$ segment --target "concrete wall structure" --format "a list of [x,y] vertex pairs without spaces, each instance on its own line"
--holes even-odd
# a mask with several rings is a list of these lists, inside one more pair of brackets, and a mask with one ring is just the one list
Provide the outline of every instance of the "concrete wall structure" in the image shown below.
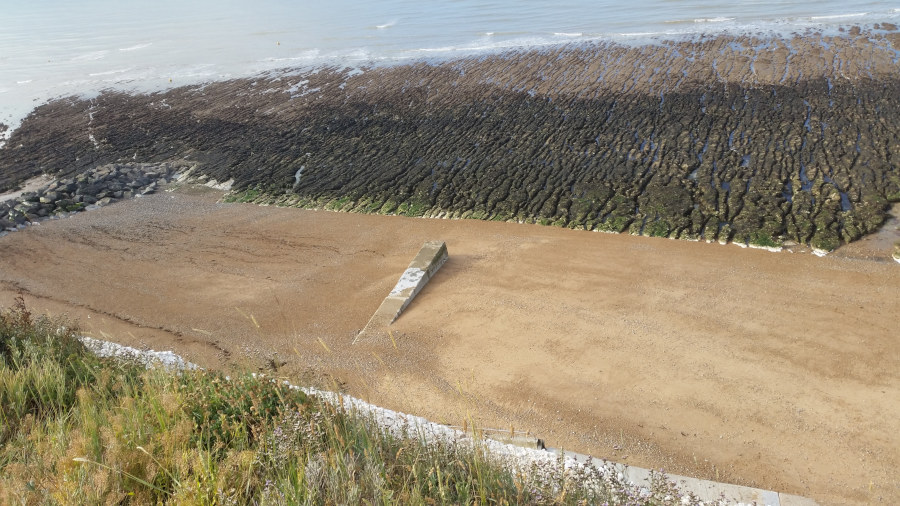
[[[809,498],[790,494],[744,486],[671,474],[667,474],[667,480],[676,482],[680,491],[693,493],[698,499],[712,503],[722,499],[730,504],[768,506],[818,506],[817,502]],[[629,482],[639,485],[649,485],[652,478],[652,470],[616,463],[612,463],[618,473]],[[564,453],[565,457],[571,458],[586,464],[589,460],[589,456],[553,448],[546,449],[556,454]],[[595,465],[602,465],[603,461],[592,460]]]
[[417,255],[403,273],[395,286],[388,295],[363,329],[354,340],[354,344],[363,336],[375,336],[384,331],[402,312],[433,276],[448,259],[448,253],[446,245],[443,241],[427,241]]

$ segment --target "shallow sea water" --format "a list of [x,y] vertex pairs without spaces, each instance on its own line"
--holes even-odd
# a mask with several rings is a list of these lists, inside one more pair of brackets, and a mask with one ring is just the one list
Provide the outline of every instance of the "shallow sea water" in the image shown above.
[[277,69],[327,65],[354,66],[456,56],[482,52],[602,39],[639,43],[661,37],[684,37],[725,32],[802,32],[808,29],[828,30],[840,25],[900,21],[900,0],[849,1],[825,0],[819,2],[764,0],[733,1],[637,0],[632,2],[575,0],[511,0],[422,2],[413,0],[301,2],[286,0],[167,0],[122,2],[117,0],[45,0],[38,2],[0,0],[0,122],[15,126],[36,105],[52,97],[93,93],[106,88],[145,90],[250,75]]

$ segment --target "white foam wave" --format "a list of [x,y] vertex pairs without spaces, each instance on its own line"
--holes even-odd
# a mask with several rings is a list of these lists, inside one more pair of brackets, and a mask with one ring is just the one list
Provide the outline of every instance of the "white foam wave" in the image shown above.
[[71,80],[64,81],[58,86],[63,89],[77,88],[82,87],[90,83],[90,81],[83,79],[75,79]]
[[[548,35],[544,36],[530,37],[519,37],[507,39],[483,39],[466,44],[454,45],[426,48],[411,49],[404,52],[404,56],[414,58],[421,54],[438,55],[461,55],[524,48],[536,48],[550,46],[557,46],[561,44],[559,36],[552,36]],[[576,35],[570,34],[566,39],[575,42],[587,42],[602,39],[600,35]]]
[[362,48],[336,53],[334,56],[338,58],[343,59],[354,61],[360,61],[371,60],[372,56],[368,49]]
[[98,51],[95,51],[73,57],[70,61],[84,61],[99,60],[104,58],[108,55],[109,51],[107,50],[102,50]]
[[152,41],[147,43],[138,44],[136,45],[123,48],[119,48],[119,51],[123,52],[127,52],[134,51],[146,48],[152,45]]
[[382,30],[395,26],[397,22],[396,20],[392,20],[388,22],[383,24],[378,25],[374,25],[377,29]]
[[133,66],[125,69],[118,69],[88,74],[89,77],[107,76],[110,75],[125,73],[133,70]]
[[866,12],[858,12],[856,13],[838,14],[832,15],[814,16],[810,16],[809,19],[815,21],[831,20],[849,18],[855,18],[867,16],[870,13]]
[[321,57],[321,52],[317,49],[313,49],[304,52],[298,55],[289,57],[269,57],[260,61],[267,62],[285,62],[298,61],[315,60]]
[[663,35],[667,32],[624,32],[616,34],[615,35],[628,38],[635,37],[651,37]]
[[28,84],[32,82],[34,80],[29,79],[28,80],[24,80],[16,81],[18,85],[27,84]]
[[733,21],[736,19],[732,17],[713,17],[711,18],[697,18],[692,21],[695,23],[717,23]]
[[570,33],[564,32],[554,32],[555,37],[556,36],[565,37],[579,37],[583,36],[583,33],[579,32],[574,32]]

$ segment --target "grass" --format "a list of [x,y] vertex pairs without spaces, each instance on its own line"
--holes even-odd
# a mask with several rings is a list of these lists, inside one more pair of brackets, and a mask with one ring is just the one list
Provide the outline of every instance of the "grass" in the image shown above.
[[231,192],[224,197],[222,201],[229,203],[250,203],[265,195],[263,191],[257,187],[249,188],[242,191]]
[[79,341],[76,330],[59,321],[31,315],[20,297],[11,309],[0,311],[0,503],[35,504],[394,504],[476,503],[483,504],[683,504],[674,486],[659,475],[650,489],[641,491],[594,467],[564,471],[561,461],[522,470],[489,456],[480,444],[461,444],[457,441],[427,442],[413,428],[393,433],[380,427],[371,416],[336,408],[283,383],[249,375],[229,379],[217,372],[198,370],[180,372],[92,355]]

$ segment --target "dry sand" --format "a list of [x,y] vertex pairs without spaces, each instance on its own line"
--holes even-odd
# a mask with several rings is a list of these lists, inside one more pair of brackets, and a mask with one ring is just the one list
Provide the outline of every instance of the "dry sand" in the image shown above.
[[[810,496],[826,504],[898,503],[900,496],[900,270],[877,240],[850,245],[825,258],[799,253],[776,253],[726,246],[491,222],[414,219],[215,203],[218,193],[193,190],[151,196],[40,225],[0,238],[0,304],[9,305],[19,290],[33,309],[76,317],[88,335],[140,347],[173,350],[206,367],[269,369],[298,382],[339,388],[383,406],[421,415],[439,422],[529,430],[555,446],[644,467]],[[451,259],[393,326],[393,338],[350,344],[425,240],[446,240]]]

